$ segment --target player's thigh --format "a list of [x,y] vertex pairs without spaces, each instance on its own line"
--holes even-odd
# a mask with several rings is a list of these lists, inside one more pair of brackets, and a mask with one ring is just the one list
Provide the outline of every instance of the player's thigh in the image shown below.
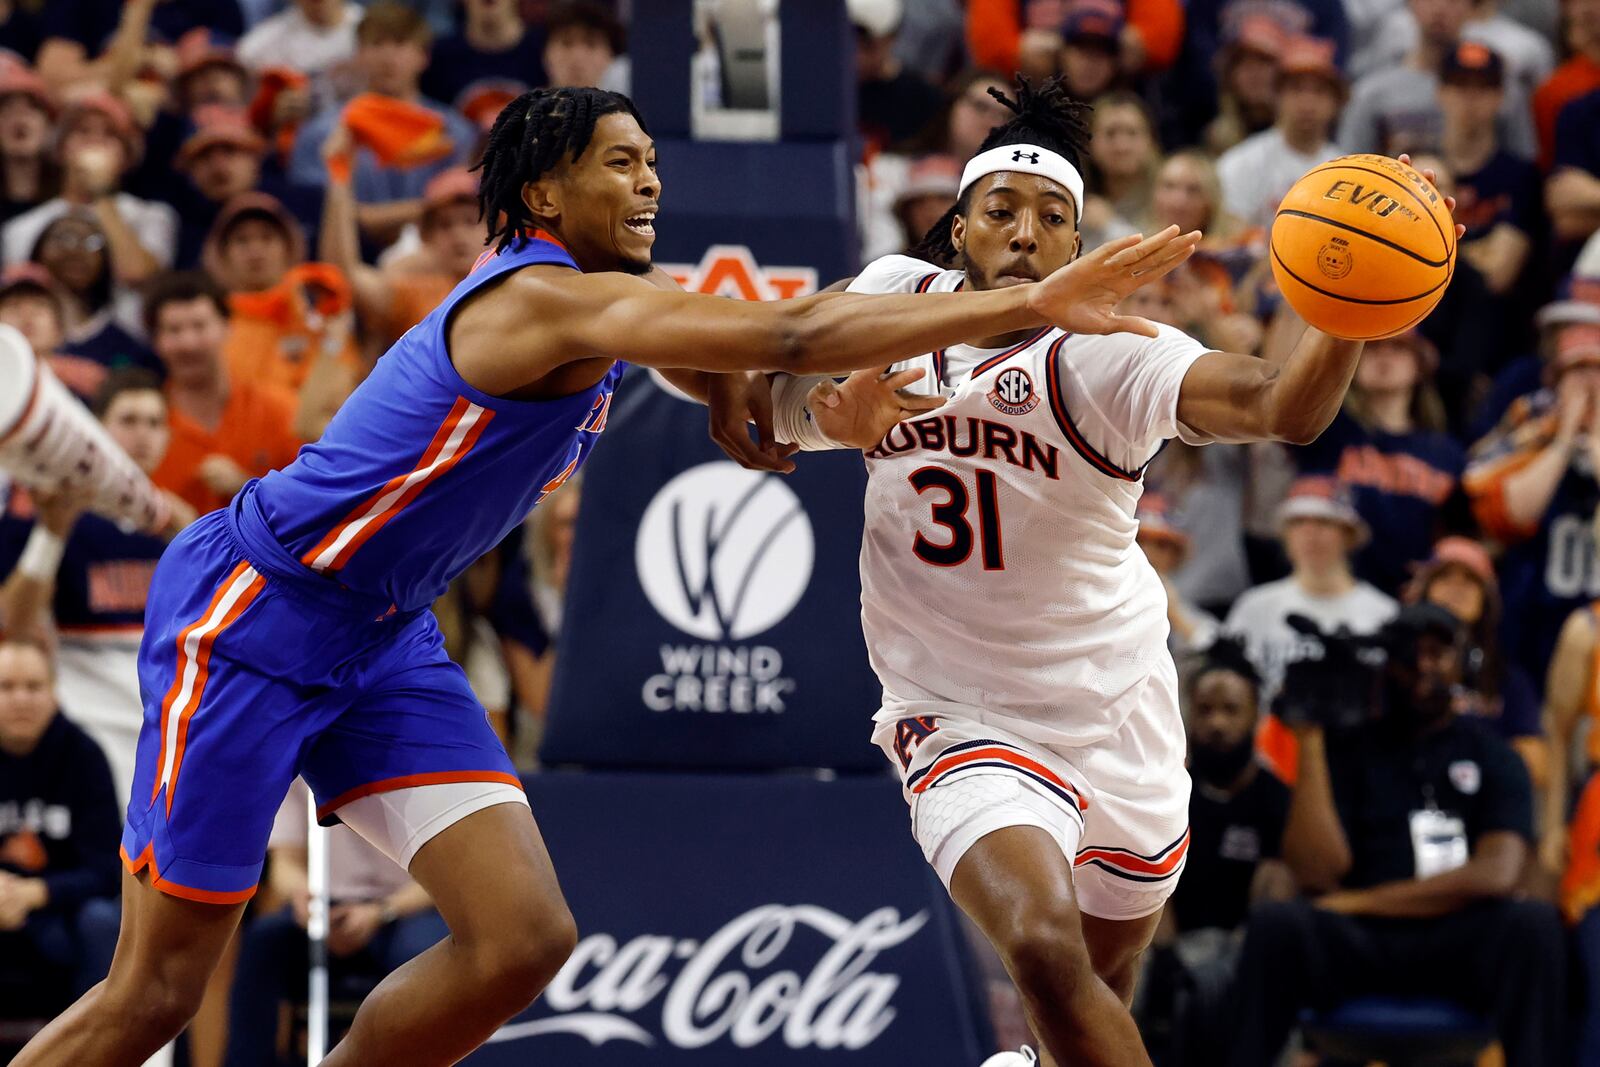
[[322,821],[342,820],[403,867],[411,867],[416,856],[434,837],[481,811],[501,805],[520,806],[526,819],[527,802],[515,769],[460,668],[448,659],[430,637],[435,631],[429,618],[421,633],[396,646],[400,665],[369,677],[333,723],[319,734],[302,761],[302,774],[315,795]]
[[429,894],[455,940],[469,944],[500,943],[523,932],[538,941],[561,941],[570,938],[574,925],[543,839],[527,806],[507,803],[482,809],[454,823],[424,844],[411,861],[410,873]]
[[1173,681],[1164,675],[1153,678],[1141,703],[1115,735],[1095,745],[1069,751],[1066,755],[1094,788],[1094,800],[1087,810],[1082,843],[1075,859],[1075,881],[1079,903],[1084,913],[1109,922],[1133,926],[1105,926],[1101,941],[1108,948],[1136,941],[1173,893],[1185,863],[1189,841],[1188,816],[1190,781],[1184,765],[1185,739]]

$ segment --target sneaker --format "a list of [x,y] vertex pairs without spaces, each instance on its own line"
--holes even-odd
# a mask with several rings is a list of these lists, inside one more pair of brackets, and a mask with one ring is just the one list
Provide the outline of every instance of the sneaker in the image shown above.
[[1017,1052],[1001,1052],[984,1061],[979,1067],[1034,1067],[1038,1062],[1038,1058],[1031,1048],[1025,1046]]

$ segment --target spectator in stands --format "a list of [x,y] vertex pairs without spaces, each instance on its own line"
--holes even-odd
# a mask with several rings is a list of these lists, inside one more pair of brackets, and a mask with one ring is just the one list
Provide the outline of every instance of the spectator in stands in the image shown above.
[[[1153,460],[1146,473],[1147,493],[1158,494],[1173,514],[1182,516],[1184,531],[1190,536],[1190,550],[1181,566],[1171,576],[1171,586],[1187,601],[1214,613],[1223,611],[1251,584],[1246,549],[1245,520],[1250,498],[1250,453],[1247,446],[1220,444],[1197,448],[1175,440]],[[1178,318],[1160,286],[1144,286],[1135,296],[1144,295],[1139,302],[1125,302],[1123,314],[1136,314],[1170,324]]]
[[[1444,123],[1438,100],[1439,70],[1461,42],[1463,28],[1473,12],[1473,0],[1407,0],[1419,29],[1416,44],[1401,64],[1376,70],[1362,78],[1355,86],[1340,125],[1339,143],[1347,153],[1377,152],[1388,155],[1438,150],[1441,143]],[[1501,144],[1514,155],[1531,160],[1537,149],[1528,100],[1519,87],[1507,85],[1498,118]]]
[[911,181],[910,172],[915,160],[929,156],[947,156],[962,165],[978,152],[991,127],[1005,122],[1013,114],[988,93],[989,88],[1007,90],[1009,83],[991,71],[971,70],[956,78],[949,88],[944,110],[931,121],[920,136],[904,144],[904,151],[874,152],[858,165],[857,192],[864,262],[902,249],[902,234],[895,217],[895,203]]
[[1569,251],[1576,253],[1576,245],[1600,229],[1600,89],[1566,103],[1558,116],[1555,129],[1552,172],[1546,183],[1546,197],[1555,236],[1572,245]]
[[0,250],[6,263],[25,259],[52,222],[78,209],[89,212],[104,235],[105,249],[115,281],[124,286],[136,286],[173,261],[178,218],[170,205],[142,200],[117,190],[122,176],[140,155],[140,135],[128,110],[117,98],[105,93],[91,93],[78,98],[66,108],[60,123],[58,149],[62,175],[60,195],[8,221],[0,232]]
[[593,0],[562,0],[551,8],[545,20],[545,42],[542,58],[549,87],[592,86],[623,93],[628,91],[630,78],[626,54],[626,38],[623,26],[608,7]]
[[869,152],[900,144],[924,129],[935,117],[942,101],[938,90],[919,75],[903,66],[894,53],[895,36],[902,17],[901,0],[849,0],[848,7],[856,38],[857,120]]
[[1487,552],[1480,542],[1461,536],[1447,536],[1435,544],[1432,558],[1420,567],[1405,594],[1406,603],[1431,603],[1449,610],[1465,627],[1461,685],[1456,694],[1456,712],[1484,720],[1523,757],[1535,788],[1543,788],[1548,778],[1549,749],[1544,740],[1538,692],[1530,676],[1518,665],[1507,661],[1502,653],[1501,630],[1503,615],[1498,580]]
[[[15,491],[0,522],[0,574],[13,567],[0,590],[0,621],[8,633],[56,641],[57,691],[64,713],[94,738],[110,762],[118,797],[128,796],[143,713],[136,668],[150,579],[169,537],[194,519],[193,509],[174,496],[169,501],[173,517],[165,536],[125,531],[114,521],[82,510],[82,502],[66,494]],[[94,411],[112,438],[147,474],[157,470],[167,450],[169,438],[167,405],[156,376],[140,367],[113,371],[94,400]]]
[[243,23],[237,0],[52,0],[44,5],[45,39],[35,62],[40,75],[58,91],[92,85],[114,89],[132,73],[118,68],[118,38],[128,36],[137,48],[152,37],[171,43],[193,28],[206,27],[235,37],[243,32]]
[[231,200],[220,212],[202,257],[211,275],[229,291],[230,322],[224,351],[231,377],[238,381],[267,385],[298,398],[296,435],[313,440],[357,383],[361,366],[351,323],[352,303],[349,279],[334,265],[305,262],[305,235],[278,200],[262,193],[248,193]]
[[514,650],[508,659],[519,704],[533,720],[534,729],[526,731],[535,743],[547,709],[549,690],[554,671],[562,628],[577,520],[582,498],[582,481],[581,477],[571,479],[541,507],[536,509],[525,526],[525,555],[532,567],[530,586],[538,620],[549,641],[529,664]]
[[[1056,66],[1064,40],[1063,26],[1071,19],[1078,0],[967,0],[967,41],[972,58],[980,65],[1006,71],[1017,70],[1040,78],[1056,72]],[[1120,68],[1128,77],[1168,69],[1177,57],[1184,38],[1185,16],[1182,4],[1171,0],[1133,0],[1116,6],[1125,8],[1125,22],[1119,33]]]
[[1121,4],[1113,0],[1072,0],[1061,27],[1061,46],[1059,66],[1069,93],[1078,100],[1093,100],[1112,90],[1119,80],[1123,32],[1126,27]]
[[47,646],[34,640],[8,636],[0,639],[0,1012],[10,1018],[49,1018],[105,974],[117,929],[119,806],[104,755],[86,733],[56,712],[53,670]]
[[1276,116],[1276,91],[1280,57],[1288,38],[1282,24],[1271,16],[1256,14],[1242,19],[1228,32],[1225,45],[1218,58],[1219,92],[1215,117],[1207,126],[1201,141],[1206,150],[1214,154],[1225,152],[1245,139],[1272,126]]
[[1543,678],[1564,619],[1589,599],[1591,560],[1595,551],[1591,520],[1600,501],[1595,471],[1600,469],[1600,401],[1600,325],[1569,323],[1558,329],[1547,387],[1515,401],[1496,429],[1473,447],[1463,484],[1484,533],[1505,547],[1499,566],[1508,617],[1518,622],[1506,631],[1508,657],[1537,679]]
[[1327,476],[1307,476],[1296,480],[1278,511],[1280,532],[1292,569],[1289,577],[1255,587],[1240,596],[1226,622],[1226,632],[1241,637],[1270,694],[1277,693],[1287,665],[1309,653],[1308,640],[1289,625],[1289,616],[1305,616],[1329,632],[1341,627],[1359,635],[1376,632],[1398,610],[1394,599],[1354,576],[1351,557],[1370,538],[1370,529],[1355,507],[1347,486]]
[[[1600,768],[1600,673],[1600,600],[1593,600],[1573,610],[1564,620],[1546,678],[1543,717],[1548,747],[1548,787],[1544,790],[1541,826],[1540,859],[1546,870],[1558,876],[1566,870],[1568,861],[1567,838],[1568,816],[1573,799]],[[1573,751],[1583,725],[1584,750],[1581,755]]]
[[[1499,0],[1473,0],[1471,15],[1462,30],[1462,40],[1482,45],[1495,52],[1505,63],[1507,81],[1525,99],[1531,99],[1537,88],[1550,77],[1555,66],[1555,55],[1550,40],[1543,34],[1501,11]],[[1369,57],[1357,74],[1400,63],[1415,44],[1418,34],[1416,19],[1406,6],[1396,5],[1386,12]]]
[[1116,92],[1094,102],[1088,174],[1089,189],[1080,226],[1084,246],[1089,248],[1138,230],[1149,218],[1155,178],[1162,159],[1153,116],[1144,102],[1132,93]]
[[1548,171],[1554,163],[1554,150],[1557,119],[1568,102],[1600,89],[1600,0],[1565,0],[1562,6],[1566,16],[1566,39],[1571,55],[1534,93],[1533,104],[1540,145],[1540,166]]
[[1264,901],[1286,899],[1294,894],[1293,880],[1280,858],[1290,790],[1256,758],[1255,739],[1259,720],[1260,680],[1240,647],[1227,639],[1212,646],[1186,682],[1184,695],[1189,744],[1188,768],[1194,783],[1190,799],[1190,843],[1183,877],[1166,908],[1147,975],[1147,996],[1159,997],[1162,984],[1180,991],[1171,1010],[1174,1037],[1169,1055],[1179,1063],[1207,1063],[1228,1020],[1227,998],[1236,965],[1242,927],[1251,908]]
[[[359,147],[353,159],[353,187],[358,204],[358,220],[364,239],[381,247],[395,240],[404,226],[419,221],[423,189],[432,176],[456,163],[464,163],[477,144],[478,130],[461,115],[420,95],[419,79],[428,64],[430,31],[420,15],[396,0],[378,0],[367,8],[358,28],[356,59],[366,94],[385,106],[400,106],[432,112],[440,121],[445,142],[433,161],[417,165],[383,164],[371,148]],[[298,184],[324,187],[328,178],[321,150],[336,125],[344,123],[344,112],[328,109],[299,128],[290,167],[290,178]]]
[[[1212,347],[1227,351],[1253,352],[1259,347],[1261,330],[1258,322],[1248,316],[1234,316],[1233,291],[1236,276],[1241,276],[1256,262],[1256,253],[1249,245],[1246,226],[1224,208],[1218,173],[1210,157],[1195,149],[1182,149],[1168,156],[1157,173],[1151,204],[1150,225],[1153,230],[1177,224],[1183,232],[1198,230],[1204,234],[1198,253],[1168,278],[1180,300],[1180,326],[1201,337]],[[1199,300],[1188,299],[1198,293]]]
[[1216,163],[1226,209],[1250,226],[1268,228],[1284,195],[1308,170],[1341,154],[1331,135],[1346,93],[1346,85],[1334,59],[1333,42],[1296,37],[1286,43],[1280,56],[1273,126],[1248,137],[1223,153]]
[[142,341],[143,327],[139,320],[140,297],[134,288],[114,284],[105,233],[88,212],[76,211],[58,218],[47,227],[32,249],[31,260],[46,270],[62,298],[66,313],[66,340],[62,351],[91,359],[107,367],[134,365],[158,369],[160,364]]
[[1355,557],[1354,574],[1389,595],[1397,595],[1417,565],[1429,558],[1434,540],[1443,532],[1446,504],[1456,492],[1465,462],[1465,451],[1446,431],[1445,409],[1432,380],[1440,358],[1434,346],[1415,329],[1399,336],[1367,343],[1341,413],[1315,443],[1294,450],[1295,462],[1302,472],[1334,476],[1351,488],[1355,506],[1373,536]]
[[352,0],[292,0],[285,10],[260,22],[239,40],[237,56],[244,65],[259,74],[271,68],[287,68],[310,77],[310,95],[316,110],[331,107],[346,94],[353,79],[350,69],[357,50],[357,28],[363,17],[363,8]]
[[230,309],[223,290],[202,272],[176,272],[156,279],[146,295],[147,324],[155,351],[167,368],[166,390],[171,437],[167,454],[152,476],[156,484],[184,499],[200,514],[225,505],[248,480],[291,462],[300,443],[293,431],[296,397],[268,384],[233,377],[223,353]]
[[106,368],[92,361],[63,355],[61,351],[65,338],[65,303],[58,287],[48,273],[36,264],[24,263],[6,268],[0,275],[0,322],[19,331],[38,357],[46,361],[59,379],[82,400],[91,397],[104,379]]
[[1531,161],[1508,154],[1500,145],[1495,120],[1504,99],[1504,65],[1497,53],[1476,42],[1463,42],[1447,56],[1440,71],[1438,97],[1443,123],[1440,151],[1455,178],[1456,221],[1467,227],[1459,251],[1479,271],[1491,293],[1504,296],[1515,286],[1530,255],[1541,212],[1538,170]]
[[[280,1003],[301,1001],[305,995],[309,953],[306,931],[310,902],[307,849],[309,790],[296,780],[278,814],[270,837],[268,884],[276,897],[289,903],[281,912],[257,917],[243,927],[239,959],[232,992],[227,1067],[278,1067]],[[378,980],[445,938],[449,933],[425,891],[399,865],[342,824],[329,830],[330,907],[327,940],[333,977],[367,974]]]
[[463,17],[459,31],[434,42],[430,63],[422,77],[421,88],[426,97],[449,104],[481,126],[492,121],[502,105],[528,89],[547,84],[542,58],[545,40],[543,29],[529,24],[523,16],[518,0],[466,0],[460,5]]
[[12,63],[0,68],[0,225],[55,196],[59,181],[59,172],[51,151],[54,105],[42,80],[25,67]]
[[177,263],[186,268],[199,264],[205,241],[225,204],[251,191],[267,192],[288,208],[304,231],[314,232],[320,216],[321,192],[313,187],[291,184],[279,174],[266,174],[262,168],[268,145],[241,110],[208,104],[195,112],[195,129],[182,144],[174,162],[176,169],[185,173],[197,194],[189,199],[181,219]]
[[234,44],[208,28],[198,27],[179,37],[174,49],[178,67],[171,89],[174,103],[182,114],[192,116],[201,107],[219,107],[240,110],[250,103],[250,74],[238,58]]
[[914,161],[908,171],[906,182],[895,198],[893,211],[902,242],[898,251],[904,252],[916,246],[937,221],[956,204],[962,163],[953,157],[941,155],[922,156]]
[[1177,523],[1165,498],[1159,493],[1146,492],[1140,499],[1136,516],[1138,523],[1137,541],[1166,588],[1168,604],[1167,613],[1170,629],[1168,645],[1176,660],[1192,652],[1204,651],[1212,644],[1220,628],[1220,622],[1208,612],[1188,602],[1173,584],[1172,576],[1178,572],[1189,555],[1191,540],[1187,532]]
[[[1284,839],[1284,857],[1310,898],[1258,908],[1250,918],[1235,991],[1237,1010],[1224,1061],[1236,1067],[1267,1067],[1276,1061],[1300,1011],[1372,992],[1444,995],[1490,1018],[1510,1065],[1562,1063],[1564,955],[1559,918],[1548,904],[1515,899],[1533,832],[1530,785],[1524,764],[1489,727],[1455,713],[1451,690],[1460,682],[1462,631],[1452,614],[1432,605],[1414,605],[1384,630],[1389,654],[1376,705],[1339,709],[1339,717],[1376,719],[1335,731],[1315,720],[1295,723],[1301,757]],[[1321,661],[1342,671],[1355,662],[1349,653]],[[1316,685],[1318,667],[1308,660],[1303,684]]]
[[[332,178],[327,188],[320,257],[344,273],[351,283],[357,313],[380,352],[437,306],[472,268],[484,248],[486,230],[479,213],[477,177],[462,167],[437,174],[424,190],[420,248],[379,270],[361,261],[353,200],[348,184]],[[324,155],[335,156],[347,150],[348,133],[340,129],[331,136]]]
[[1479,439],[1489,434],[1519,399],[1539,390],[1547,382],[1549,369],[1554,364],[1559,337],[1568,325],[1600,325],[1600,262],[1596,262],[1593,274],[1575,272],[1558,283],[1553,299],[1538,310],[1533,319],[1537,332],[1537,351],[1507,360],[1498,366],[1490,390],[1475,410],[1466,436],[1469,441]]

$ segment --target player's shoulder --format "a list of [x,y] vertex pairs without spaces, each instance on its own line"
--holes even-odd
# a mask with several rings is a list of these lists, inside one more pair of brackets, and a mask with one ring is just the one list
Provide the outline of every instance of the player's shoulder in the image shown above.
[[866,265],[850,284],[847,291],[857,293],[881,294],[937,290],[948,291],[964,276],[961,272],[948,270],[933,263],[909,255],[895,254],[881,257]]
[[1210,350],[1205,345],[1180,329],[1161,323],[1156,323],[1157,336],[1151,337],[1129,332],[1106,334],[1072,334],[1058,350],[1060,359],[1087,367],[1103,366],[1108,361],[1128,361],[1158,353],[1188,354],[1198,355]]

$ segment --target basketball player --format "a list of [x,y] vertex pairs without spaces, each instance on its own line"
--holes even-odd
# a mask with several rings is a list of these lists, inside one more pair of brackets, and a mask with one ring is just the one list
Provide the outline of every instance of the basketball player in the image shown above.
[[[1139,964],[1185,862],[1189,784],[1162,583],[1137,546],[1135,512],[1146,466],[1167,439],[1310,442],[1339,411],[1362,345],[1308,329],[1282,364],[1211,350],[1166,325],[1154,336],[1091,337],[1048,325],[1001,331],[847,379],[778,376],[772,386],[777,440],[811,448],[864,449],[869,472],[861,565],[863,630],[885,694],[873,737],[901,774],[915,837],[954,898],[990,939],[1018,987],[1048,1064],[1103,1067],[1151,1064],[1128,1009]],[[992,132],[964,169],[957,204],[910,256],[888,256],[869,265],[847,288],[864,293],[1004,292],[1038,282],[1078,255],[1088,106],[1072,101],[1056,78],[1034,90],[1022,79],[1015,101],[992,91],[1015,115]],[[919,379],[945,403],[935,414],[919,414],[906,390]],[[992,1067],[1033,1063],[1026,1050],[992,1057]]]
[[[146,713],[124,836],[124,928],[110,976],[40,1034],[13,1063],[20,1067],[96,1067],[140,1063],[185,1025],[258,880],[273,817],[297,773],[312,786],[323,820],[341,819],[411,872],[445,918],[452,936],[393,973],[369,996],[328,1065],[439,1065],[457,1062],[533,999],[566,959],[577,934],[517,778],[459,668],[447,659],[429,606],[452,580],[577,471],[603,429],[623,361],[679,369],[677,385],[705,396],[710,372],[744,369],[821,373],[879,365],[975,336],[1056,325],[1081,332],[1156,328],[1112,311],[1126,294],[1186,259],[1198,234],[1115,243],[1028,287],[937,296],[827,294],[763,305],[666,290],[650,264],[660,186],[652,141],[628,98],[591,88],[564,88],[523,94],[496,119],[483,162],[481,201],[496,246],[435,311],[396,343],[314,443],[290,466],[244,487],[228,509],[204,516],[174,542],[155,572],[138,666]],[[783,462],[770,444],[745,458],[774,467]]]

